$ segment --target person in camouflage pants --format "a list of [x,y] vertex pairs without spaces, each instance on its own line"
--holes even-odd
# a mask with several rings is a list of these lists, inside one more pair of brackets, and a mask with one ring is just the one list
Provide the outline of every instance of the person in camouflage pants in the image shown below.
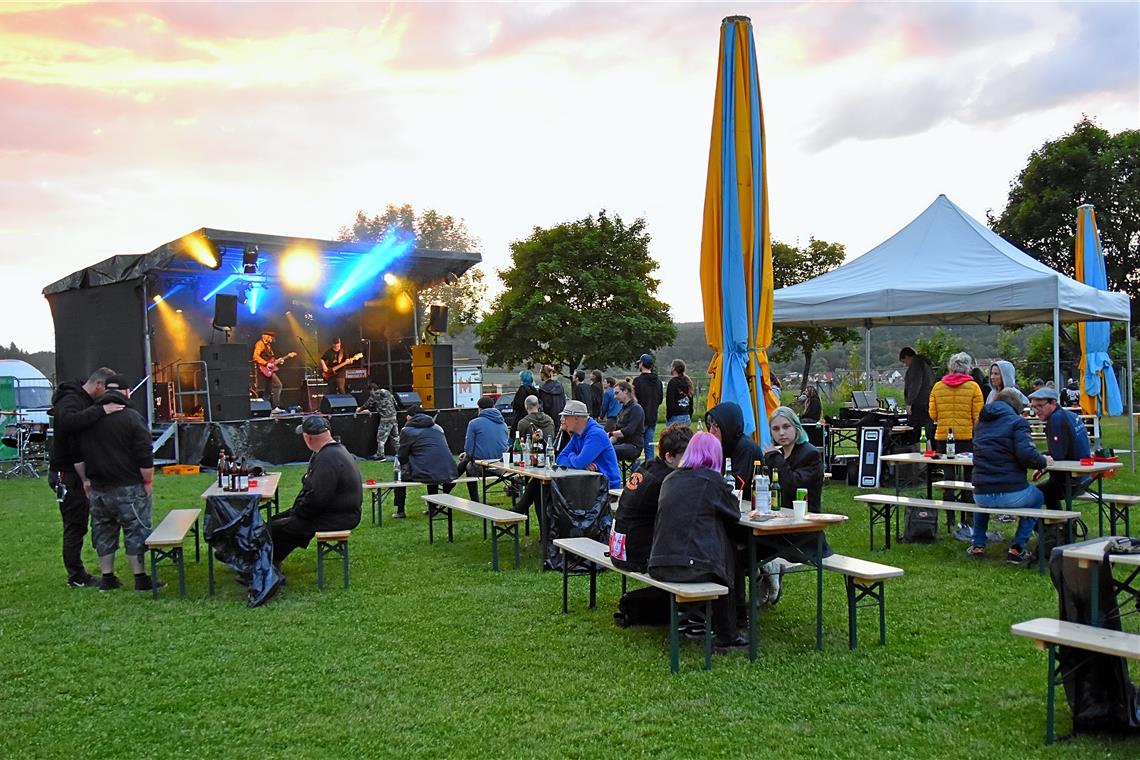
[[399,451],[399,433],[396,415],[396,406],[393,394],[387,389],[381,387],[375,383],[370,383],[369,387],[370,391],[369,397],[363,406],[357,409],[358,414],[366,411],[379,416],[379,422],[377,432],[377,450],[372,459],[385,461],[384,453],[387,442],[391,440],[394,453]]

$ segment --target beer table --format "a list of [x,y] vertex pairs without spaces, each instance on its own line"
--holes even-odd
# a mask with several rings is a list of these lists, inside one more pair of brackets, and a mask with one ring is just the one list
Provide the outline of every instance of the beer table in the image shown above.
[[259,496],[259,508],[266,509],[266,520],[279,512],[279,500],[278,485],[282,473],[265,473],[260,476],[250,479],[257,482],[256,486],[251,485],[248,491],[227,491],[218,486],[216,480],[202,493],[201,497],[204,501],[213,496]]
[[[591,475],[600,474],[595,471],[569,468],[560,466],[550,467],[543,467],[524,465],[520,463],[504,464],[500,458],[496,460],[476,460],[476,464],[481,466],[483,503],[487,503],[486,493],[488,489],[487,478],[488,470],[499,474],[490,485],[491,488],[498,483],[515,478],[537,479],[543,486],[548,485],[553,479],[584,474]],[[545,488],[540,487],[537,507],[540,515],[545,515]],[[545,548],[548,537],[548,528],[545,520],[540,520],[540,540]],[[527,529],[529,534],[529,510],[527,520]]]

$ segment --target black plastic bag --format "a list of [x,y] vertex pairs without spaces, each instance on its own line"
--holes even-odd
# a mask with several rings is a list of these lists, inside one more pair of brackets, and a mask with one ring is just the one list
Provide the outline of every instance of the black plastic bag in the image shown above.
[[[557,538],[587,537],[608,544],[612,521],[607,479],[601,472],[555,478],[550,481],[549,497],[545,499],[545,512],[542,525],[546,536],[544,570],[562,570],[563,555],[552,542]],[[570,557],[570,572],[586,572],[588,568],[585,561],[580,558]]]
[[273,564],[273,545],[268,526],[262,519],[259,509],[259,497],[255,495],[208,496],[203,535],[217,559],[231,568],[236,574],[239,582],[248,587],[247,607],[257,607],[270,600],[283,582],[283,577]]
[[659,588],[650,586],[629,591],[623,594],[619,600],[618,611],[614,616],[615,621],[620,627],[639,626],[665,626],[669,625],[670,603],[670,594]]
[[[1059,646],[1057,652],[1067,700],[1072,716],[1074,733],[1102,732],[1140,735],[1140,695],[1129,677],[1127,660],[1122,658],[1071,647]],[[1064,558],[1060,550],[1054,550],[1050,558],[1050,575],[1058,591],[1061,621],[1091,625],[1091,569],[1080,567],[1077,560]],[[1099,575],[1099,593],[1102,624],[1106,630],[1121,630],[1119,609],[1116,602],[1110,570],[1106,559]]]

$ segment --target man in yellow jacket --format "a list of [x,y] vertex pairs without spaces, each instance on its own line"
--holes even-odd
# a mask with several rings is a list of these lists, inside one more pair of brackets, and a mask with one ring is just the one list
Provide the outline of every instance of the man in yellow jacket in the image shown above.
[[952,429],[954,435],[957,453],[972,452],[973,428],[983,406],[983,398],[980,388],[969,374],[973,361],[969,354],[963,352],[951,355],[948,364],[948,373],[934,385],[930,395],[929,408],[930,417],[936,423],[935,450],[944,453],[947,437]]

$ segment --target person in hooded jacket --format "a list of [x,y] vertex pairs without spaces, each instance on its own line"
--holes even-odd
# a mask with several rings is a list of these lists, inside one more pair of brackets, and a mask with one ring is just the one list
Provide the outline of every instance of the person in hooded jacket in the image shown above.
[[1009,389],[1013,391],[1016,399],[1020,406],[1017,410],[1019,415],[1029,403],[1028,399],[1016,386],[1016,374],[1013,364],[1004,360],[997,360],[991,365],[989,374],[990,388],[985,400],[986,405],[997,402],[999,393],[1004,389]]
[[973,361],[969,354],[961,352],[952,355],[948,362],[948,373],[934,385],[930,395],[929,413],[936,426],[934,446],[937,451],[945,453],[945,445],[950,430],[954,431],[957,453],[972,452],[973,427],[981,411],[983,399],[980,389],[969,374]]
[[912,426],[926,430],[928,439],[932,440],[934,436],[934,426],[929,414],[930,394],[935,381],[935,375],[932,365],[926,356],[916,353],[912,347],[906,346],[899,352],[899,360],[907,367],[904,379],[904,398]]
[[[494,399],[488,396],[481,396],[477,403],[479,410],[477,416],[468,423],[465,438],[464,449],[457,464],[457,476],[468,475],[478,477],[483,474],[481,465],[476,464],[478,460],[498,460],[507,449],[510,442],[507,426],[501,413],[495,406]],[[467,483],[470,501],[478,501],[478,487],[476,482],[472,481]],[[443,486],[444,493],[450,493],[455,484],[450,483]]]
[[[443,431],[418,404],[409,409],[409,416],[401,433],[398,457],[402,480],[426,483],[429,495],[438,493],[440,484],[449,483],[454,479],[456,470],[454,461]],[[394,502],[397,512],[392,516],[397,519],[405,519],[406,488],[396,488],[394,492]]]
[[722,442],[710,433],[699,432],[692,437],[678,468],[666,477],[661,486],[656,521],[648,564],[649,575],[659,580],[683,582],[716,582],[729,587],[729,593],[712,601],[714,651],[720,653],[748,646],[748,639],[739,633],[736,589],[742,588],[744,580],[735,545],[729,534],[731,528],[738,526],[740,518],[739,503],[721,474],[723,459]]
[[734,402],[721,402],[705,413],[705,423],[708,431],[720,441],[725,455],[732,460],[732,474],[738,487],[743,493],[743,500],[751,500],[752,490],[752,474],[755,462],[761,459],[761,449],[749,436],[744,435],[743,413],[740,406]]
[[61,383],[53,394],[51,412],[54,434],[49,463],[49,485],[56,491],[63,527],[62,558],[68,575],[67,585],[74,588],[97,588],[100,580],[89,574],[82,560],[83,542],[88,530],[90,506],[81,481],[75,470],[75,463],[82,460],[79,440],[81,435],[106,415],[124,410],[124,405],[115,403],[96,404],[95,400],[106,392],[105,382],[116,374],[111,368],[101,367],[93,372],[84,383],[79,381]]
[[525,400],[526,415],[521,418],[517,426],[520,435],[524,440],[529,438],[533,441],[544,441],[548,439],[553,440],[556,433],[556,422],[543,411],[537,396],[532,395]]
[[513,417],[511,435],[517,430],[519,422],[527,413],[525,406],[525,402],[528,397],[538,395],[538,388],[534,386],[534,380],[533,375],[530,370],[524,370],[519,373],[520,385],[516,391],[512,403]]
[[553,419],[558,418],[565,406],[566,402],[565,392],[561,383],[554,377],[555,373],[554,368],[550,365],[543,365],[540,371],[541,383],[537,393],[545,413]]
[[[984,507],[1011,509],[1040,509],[1045,501],[1042,491],[1028,483],[1025,473],[1028,468],[1042,469],[1052,463],[1052,459],[1042,454],[1032,442],[1028,421],[1021,416],[1022,396],[1015,388],[1007,387],[998,392],[996,400],[984,406],[975,429],[972,477],[975,504]],[[1025,546],[1035,526],[1035,521],[1021,518],[1006,558],[1012,562],[1020,562],[1026,558]],[[985,552],[989,514],[975,513],[973,517],[973,541],[967,552],[970,556],[979,557]]]
[[610,555],[613,564],[621,569],[638,572],[646,572],[652,544],[661,486],[666,477],[678,466],[693,434],[689,425],[674,423],[665,428],[658,442],[656,457],[640,466],[628,479],[621,494],[614,524]]

